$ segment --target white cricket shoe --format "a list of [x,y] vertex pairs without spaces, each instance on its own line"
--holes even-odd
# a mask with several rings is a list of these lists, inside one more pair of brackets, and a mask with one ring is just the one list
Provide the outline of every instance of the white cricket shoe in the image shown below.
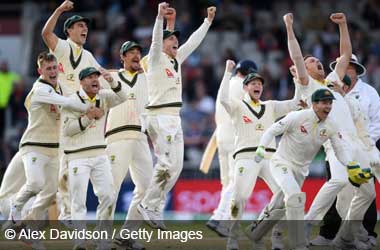
[[361,250],[371,250],[372,248],[372,247],[371,243],[369,239],[367,239],[367,241],[360,240],[356,239],[354,242],[354,246],[355,244],[356,249]]
[[137,207],[138,212],[141,214],[144,220],[147,224],[153,228],[155,228],[163,230],[167,230],[167,228],[163,222],[161,215],[161,213],[157,211],[151,210],[141,204],[140,203]]
[[252,243],[252,249],[255,250],[266,250],[265,245],[265,243],[263,239],[259,241],[251,241]]
[[347,241],[341,238],[342,237],[337,237],[332,241],[331,246],[332,244],[332,249],[337,250],[355,250],[356,248],[354,241]]
[[320,235],[317,236],[317,237],[310,241],[310,245],[313,246],[327,246],[331,245],[332,241],[332,240],[326,238]]
[[375,237],[373,236],[369,236],[369,240],[371,245],[373,246],[371,247],[375,247],[377,243],[377,241]]
[[21,210],[16,207],[16,206],[11,203],[11,207],[10,212],[9,219],[15,224],[20,221],[22,217],[21,214]]
[[239,248],[238,244],[238,240],[236,238],[228,237],[226,249],[229,250],[238,250]]
[[280,231],[276,230],[272,230],[271,240],[272,246],[272,250],[281,250],[285,249],[285,246],[283,240],[283,233]]

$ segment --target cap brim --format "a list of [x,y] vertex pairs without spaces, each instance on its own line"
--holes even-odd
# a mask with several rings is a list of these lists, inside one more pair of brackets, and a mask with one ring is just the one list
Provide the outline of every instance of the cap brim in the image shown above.
[[[359,77],[364,75],[366,72],[366,68],[361,64],[355,61],[350,60],[349,63],[350,64],[354,66],[356,70],[357,74]],[[332,71],[334,70],[337,62],[335,61],[331,63],[330,64],[329,66]]]
[[252,81],[257,79],[261,80],[262,84],[266,83],[265,82],[263,78],[258,76],[254,77],[250,79],[247,81],[246,82],[244,85],[248,85],[248,83]]
[[162,39],[166,39],[173,35],[177,37],[177,39],[178,39],[180,35],[180,31],[176,30],[174,31],[172,31],[165,37]]

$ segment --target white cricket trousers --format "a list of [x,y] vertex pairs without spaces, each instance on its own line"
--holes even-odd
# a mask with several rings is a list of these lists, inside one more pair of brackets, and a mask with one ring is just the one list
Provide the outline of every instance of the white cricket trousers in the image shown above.
[[264,159],[257,163],[254,159],[250,158],[242,158],[235,161],[234,170],[234,174],[233,189],[231,205],[231,212],[232,224],[230,230],[231,232],[230,237],[237,238],[239,225],[238,221],[242,218],[246,202],[250,197],[255,185],[258,176],[264,180],[271,190],[273,194],[270,204],[279,204],[279,207],[273,207],[273,209],[285,208],[282,200],[283,196],[278,195],[281,191],[280,187],[277,184],[271,173],[269,166],[269,159]]
[[232,196],[234,172],[234,166],[233,153],[235,149],[234,144],[234,134],[233,130],[227,130],[231,126],[218,125],[217,128],[216,138],[217,140],[218,154],[220,170],[220,178],[222,186],[221,195],[218,207],[214,210],[213,215],[211,218],[213,220],[228,220],[231,218],[230,213],[231,200]]
[[26,182],[24,167],[22,160],[21,153],[17,152],[13,157],[11,161],[7,167],[5,173],[3,177],[2,184],[0,188],[0,212],[4,218],[8,218],[10,209],[10,201],[12,196],[17,193]]
[[286,216],[288,227],[289,248],[292,249],[306,247],[306,238],[304,228],[304,211],[306,199],[305,193],[300,190],[306,177],[301,173],[301,166],[295,166],[289,161],[282,158],[275,154],[270,161],[270,168],[272,175],[284,194],[286,212]]
[[152,141],[154,149],[154,153],[157,158],[157,162],[155,165],[152,179],[142,203],[146,207],[150,210],[159,211],[163,209],[162,204],[166,199],[166,195],[172,188],[176,182],[183,168],[184,146],[183,135],[180,116],[170,115],[147,115],[146,119],[147,129],[149,135]]
[[[112,212],[114,216],[116,205],[117,197],[119,193],[122,183],[127,175],[129,169],[130,171],[131,178],[135,186],[132,200],[130,204],[126,218],[127,221],[134,220],[134,225],[137,226],[136,221],[143,221],[143,218],[137,210],[137,206],[142,200],[151,181],[153,173],[153,163],[147,139],[131,139],[115,141],[107,146],[106,151],[111,163],[112,173],[116,196]],[[134,228],[132,229],[136,230],[139,228]]]
[[26,179],[26,183],[22,187],[17,194],[13,203],[17,209],[21,210],[25,204],[31,197],[36,196],[36,199],[33,204],[29,216],[28,214],[28,219],[43,219],[48,207],[50,206],[56,195],[58,182],[58,161],[57,157],[52,157],[36,152],[30,152],[22,155],[22,161],[23,161]]
[[106,154],[89,158],[76,159],[69,161],[69,186],[71,201],[71,218],[74,220],[85,220],[87,211],[86,202],[88,185],[89,179],[93,186],[94,192],[98,199],[99,204],[97,208],[96,215],[96,220],[112,220],[112,208],[115,198],[115,193],[109,160]]

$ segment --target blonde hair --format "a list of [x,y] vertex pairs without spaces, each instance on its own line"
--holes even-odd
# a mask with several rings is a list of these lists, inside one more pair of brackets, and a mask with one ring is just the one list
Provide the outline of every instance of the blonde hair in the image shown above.
[[38,68],[41,68],[43,62],[46,62],[57,61],[56,57],[51,53],[44,51],[45,52],[41,52],[38,56],[37,62]]

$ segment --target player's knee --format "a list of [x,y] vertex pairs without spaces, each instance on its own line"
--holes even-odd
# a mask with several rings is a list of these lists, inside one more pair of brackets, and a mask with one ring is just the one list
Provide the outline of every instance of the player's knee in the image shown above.
[[28,189],[30,191],[37,194],[38,193],[41,191],[44,186],[44,182],[42,181],[31,181],[27,183]]
[[103,204],[105,206],[109,206],[113,205],[114,202],[116,198],[115,193],[112,191],[107,191],[99,193],[98,198],[99,196],[99,202]]
[[303,192],[299,192],[301,193],[294,193],[286,197],[285,203],[286,207],[295,207],[293,208],[303,207],[305,206],[306,198],[306,194]]

